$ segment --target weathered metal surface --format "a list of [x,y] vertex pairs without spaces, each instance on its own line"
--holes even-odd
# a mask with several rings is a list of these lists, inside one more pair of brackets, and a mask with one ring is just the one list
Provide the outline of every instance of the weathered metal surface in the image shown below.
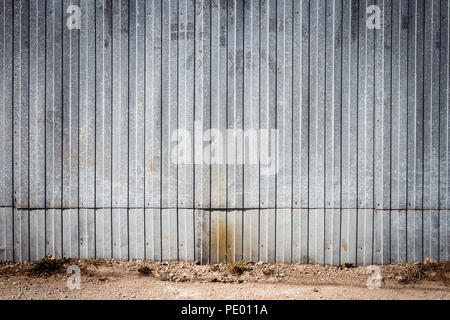
[[[443,261],[450,258],[449,156],[450,6],[447,0],[227,0],[0,0],[0,260],[37,260],[50,253],[58,257],[176,260],[210,263],[241,260],[331,264],[345,263],[378,264],[422,261],[426,256]],[[277,129],[278,137],[272,156],[278,167],[277,174],[263,174],[264,165],[241,164],[238,159],[267,153],[260,140],[253,141],[248,132],[259,129]],[[193,148],[186,158],[172,135],[178,129],[188,130]],[[367,28],[368,8],[374,4],[381,9],[381,29]],[[213,129],[238,129],[236,136],[225,136],[216,149],[201,149],[217,137]],[[68,28],[72,5],[80,7],[80,29]],[[212,163],[218,154],[232,161],[226,164]]]

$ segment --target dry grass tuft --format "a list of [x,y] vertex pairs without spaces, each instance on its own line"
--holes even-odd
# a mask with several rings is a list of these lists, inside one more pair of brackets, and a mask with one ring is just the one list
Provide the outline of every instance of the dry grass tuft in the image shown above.
[[434,281],[442,281],[445,285],[450,285],[450,262],[440,263],[430,258],[426,258],[423,263],[419,263],[411,264],[406,263],[399,266],[396,278],[398,282],[404,284],[415,283],[419,282],[423,280]]
[[32,266],[30,270],[30,273],[36,275],[46,275],[48,276],[56,274],[63,273],[65,270],[65,266],[69,260],[65,259],[59,260],[55,259],[55,257],[51,255],[50,255],[32,264]]
[[143,266],[138,269],[139,274],[146,276],[154,275],[153,274],[153,269],[147,266]]
[[245,263],[242,261],[239,262],[230,264],[228,267],[228,269],[231,274],[238,275],[238,276],[249,270]]
[[414,283],[418,282],[424,279],[424,275],[423,268],[422,264],[417,263],[419,264],[404,264],[400,266],[399,276],[398,277],[398,281],[403,284]]

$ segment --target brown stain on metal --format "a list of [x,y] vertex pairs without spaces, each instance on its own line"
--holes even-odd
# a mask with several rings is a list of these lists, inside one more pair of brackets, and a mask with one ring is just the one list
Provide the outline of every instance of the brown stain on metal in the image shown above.
[[226,244],[226,248],[227,262],[235,262],[234,260],[235,255],[234,253],[235,249],[234,244],[235,228],[234,223],[234,219],[229,219],[227,222],[227,228],[226,237],[227,235]]
[[159,163],[160,162],[159,159],[160,159],[159,155],[155,155],[150,163],[148,170],[151,176],[152,173],[158,173]]
[[224,263],[226,262],[227,244],[227,232],[226,213],[220,213],[220,215],[224,214],[225,218],[220,217],[222,218],[219,220],[219,261]]
[[149,183],[151,179],[153,175],[154,174],[159,174],[159,173],[160,155],[155,155],[152,160],[151,160],[147,170],[146,179],[147,177],[148,181]]
[[218,211],[214,212],[210,212],[213,217],[211,217],[211,257],[213,263],[222,263],[226,262],[227,250],[227,230],[226,213]]
[[344,251],[348,251],[348,245],[344,239],[342,239],[342,246],[344,250]]

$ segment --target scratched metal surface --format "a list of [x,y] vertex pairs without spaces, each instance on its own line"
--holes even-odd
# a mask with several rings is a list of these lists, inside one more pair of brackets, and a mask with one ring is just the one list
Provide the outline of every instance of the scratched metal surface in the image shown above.
[[[449,156],[450,8],[449,0],[154,0],[0,0],[0,261],[38,260],[48,254],[65,257],[200,261],[206,263],[247,260],[327,264],[381,264],[422,261],[426,256],[443,261],[450,260]],[[209,165],[211,153],[191,150],[201,161],[194,165],[183,165],[172,150],[178,146],[170,137],[176,129],[190,130],[192,142],[203,138],[194,131],[194,120],[201,129],[279,129],[276,159],[280,171],[275,175],[262,175],[260,166],[235,164]],[[240,155],[262,152],[257,144],[225,140],[219,151],[226,157],[232,149]],[[382,14],[382,29],[366,28],[366,7],[378,4]],[[70,4],[81,7],[80,30],[69,30],[66,24]]]

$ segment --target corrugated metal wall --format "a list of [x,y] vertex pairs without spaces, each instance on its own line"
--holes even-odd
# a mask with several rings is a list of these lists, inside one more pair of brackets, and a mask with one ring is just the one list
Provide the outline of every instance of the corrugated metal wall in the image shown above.
[[[0,0],[0,260],[35,260],[52,253],[59,257],[135,258],[157,260],[199,260],[203,263],[241,260],[336,264],[340,263],[377,264],[420,261],[426,257],[448,261],[450,256],[449,159],[449,30],[449,0],[212,0]],[[277,175],[261,175],[259,166],[227,165],[175,165],[171,158],[172,134],[178,127],[194,131],[194,121],[200,121],[204,128],[271,128],[279,130]],[[382,30],[366,28],[366,7],[378,4],[382,13]],[[65,24],[71,13],[65,12],[71,4],[81,7],[81,30],[69,30]],[[259,152],[257,146],[238,145],[241,152]]]

